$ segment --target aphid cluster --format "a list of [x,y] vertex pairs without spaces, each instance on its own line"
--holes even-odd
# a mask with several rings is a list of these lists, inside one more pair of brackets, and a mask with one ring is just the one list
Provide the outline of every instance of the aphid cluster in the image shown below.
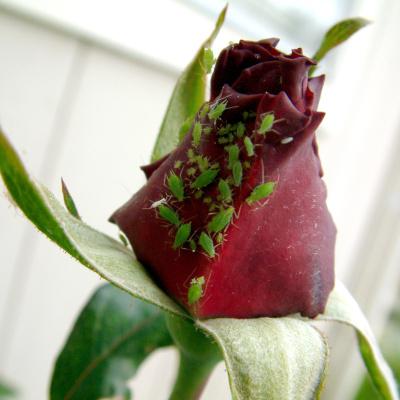
[[[196,116],[185,121],[181,129],[181,140],[190,132],[190,146],[186,152],[184,159],[175,161],[173,168],[165,177],[165,184],[169,201],[164,201],[157,205],[156,209],[159,217],[171,225],[171,231],[174,235],[172,246],[175,250],[188,250],[202,253],[211,258],[215,257],[217,253],[216,249],[223,243],[226,230],[233,221],[240,207],[239,200],[247,171],[251,168],[259,153],[260,145],[268,133],[273,130],[273,126],[276,121],[273,112],[261,116],[260,121],[256,124],[256,113],[252,111],[243,112],[240,121],[228,123],[223,116],[229,108],[227,99],[218,98],[212,102],[205,103]],[[184,219],[180,214],[185,202],[191,201],[191,207],[199,201],[208,211],[208,216],[203,226],[198,226],[198,221]],[[253,188],[245,201],[248,206],[265,199],[272,194],[276,186],[276,182],[264,182]],[[204,276],[192,280],[188,293],[189,304],[195,303],[202,295]],[[213,154],[219,155],[213,159],[201,151],[209,145],[214,148]],[[206,52],[204,62],[207,69],[212,59],[212,54]],[[289,143],[291,139],[285,138],[281,143]],[[216,150],[215,146],[220,146],[221,150]]]
[[[227,109],[228,104],[227,99],[218,99],[211,103],[206,103],[199,112],[197,119],[191,119],[191,145],[186,154],[186,161],[178,160],[174,162],[174,170],[167,174],[165,181],[173,204],[180,203],[191,197],[197,200],[201,200],[209,209],[209,218],[204,227],[193,231],[192,221],[182,221],[179,211],[164,201],[156,207],[159,217],[173,226],[175,234],[172,246],[175,249],[189,249],[194,252],[199,250],[211,258],[216,256],[216,247],[223,242],[225,232],[235,216],[234,197],[239,193],[245,172],[252,165],[252,161],[256,156],[256,135],[265,135],[272,129],[274,122],[274,116],[271,112],[263,116],[258,128],[250,130],[250,134],[245,134],[250,123],[254,126],[254,119],[257,115],[253,112],[243,112],[241,121],[234,123],[225,123],[221,117]],[[264,199],[272,193],[275,186],[275,182],[268,182],[256,186],[246,200],[249,205]],[[213,160],[201,153],[201,143],[209,140],[214,140],[216,145],[221,146],[222,159]]]

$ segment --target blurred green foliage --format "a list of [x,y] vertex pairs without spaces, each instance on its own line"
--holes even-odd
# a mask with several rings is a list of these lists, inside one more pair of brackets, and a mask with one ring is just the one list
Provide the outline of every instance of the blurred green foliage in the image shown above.
[[[387,326],[381,339],[381,348],[384,356],[392,369],[399,387],[400,387],[400,294],[394,310],[392,312]],[[376,400],[380,398],[378,393],[375,389],[369,377],[366,375],[355,397],[355,400]]]

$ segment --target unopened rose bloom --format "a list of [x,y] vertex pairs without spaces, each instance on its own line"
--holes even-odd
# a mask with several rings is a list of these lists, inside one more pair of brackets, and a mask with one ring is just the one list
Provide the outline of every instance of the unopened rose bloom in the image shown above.
[[298,312],[312,318],[323,311],[334,284],[334,248],[336,229],[326,206],[326,192],[314,133],[323,118],[324,113],[316,112],[324,77],[308,78],[308,71],[313,62],[297,49],[287,56],[276,49],[277,39],[269,39],[258,42],[242,41],[223,50],[218,59],[212,76],[210,101],[204,104],[180,145],[171,153],[155,164],[143,168],[149,181],[125,204],[111,218],[127,236],[137,257],[164,290],[198,318],[229,317],[246,318],[262,316],[276,317]]

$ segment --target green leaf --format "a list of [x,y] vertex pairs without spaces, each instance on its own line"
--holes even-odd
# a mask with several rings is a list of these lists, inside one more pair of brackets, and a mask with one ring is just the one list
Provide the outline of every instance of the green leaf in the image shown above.
[[210,73],[215,62],[216,61],[213,54],[212,49],[206,48],[204,50],[203,59],[203,63],[205,70],[206,68],[207,73]]
[[70,214],[79,219],[81,219],[74,201],[63,179],[61,179],[62,189],[62,191],[64,203],[67,209],[70,213]]
[[187,313],[160,289],[149,276],[144,268],[136,259],[131,250],[112,238],[95,230],[71,215],[65,209],[46,188],[35,183],[28,175],[16,153],[2,132],[0,130],[0,172],[11,196],[27,217],[40,230],[53,241],[84,265],[97,273],[105,279],[136,297],[156,305],[167,311],[186,317]]
[[222,318],[196,322],[197,324],[214,338],[220,347],[224,357],[229,378],[232,396],[233,400],[303,400],[314,399],[319,392],[325,373],[328,354],[328,348],[322,335],[311,325],[295,318],[287,317],[283,318],[270,318],[236,319]]
[[324,314],[317,317],[317,319],[325,321],[335,321],[340,322],[355,328],[357,336],[360,351],[371,379],[383,399],[388,400],[395,400],[399,399],[395,381],[392,373],[381,353],[367,320],[361,310],[357,303],[342,283],[338,280],[334,289],[329,298]]
[[177,81],[161,126],[160,131],[153,150],[151,160],[156,161],[173,150],[178,143],[179,139],[179,133],[183,124],[189,118],[193,117],[205,100],[206,80],[208,67],[204,65],[204,57],[218,33],[224,21],[227,8],[227,5],[221,12],[217,20],[214,30],[205,42],[201,46],[194,59],[183,72]]
[[15,391],[5,384],[6,383],[0,382],[0,398],[1,400],[5,400],[15,398]]
[[[329,29],[325,35],[317,51],[312,58],[318,62],[323,59],[328,52],[351,37],[355,33],[362,28],[370,24],[370,21],[363,18],[350,18],[339,22]],[[309,73],[310,77],[314,71],[316,67],[312,66]]]
[[166,325],[164,314],[159,309],[135,299],[130,295],[111,285],[107,284],[96,291],[80,314],[56,362],[53,373],[50,391],[51,400],[78,399],[95,399],[113,397],[130,398],[130,390],[125,383],[134,376],[138,368],[148,355],[158,348],[172,345],[173,343]]

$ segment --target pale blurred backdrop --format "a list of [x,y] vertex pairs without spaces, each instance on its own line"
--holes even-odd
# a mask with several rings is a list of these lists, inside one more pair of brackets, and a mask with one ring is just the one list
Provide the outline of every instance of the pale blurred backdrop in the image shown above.
[[[60,196],[60,176],[65,179],[85,221],[115,237],[117,230],[106,221],[110,214],[145,182],[139,166],[148,162],[153,143],[176,78],[212,28],[213,21],[225,2],[216,0],[0,0],[0,122],[33,174]],[[329,192],[329,206],[338,228],[336,273],[349,287],[367,315],[376,334],[380,336],[398,292],[400,280],[400,53],[398,49],[400,30],[400,0],[231,0],[227,20],[214,48],[218,50],[241,37],[256,40],[272,36],[281,38],[281,50],[300,46],[311,56],[325,30],[338,20],[352,16],[364,16],[374,22],[328,57],[319,68],[327,77],[320,108],[327,114],[318,134],[322,161]],[[36,231],[9,202],[0,182],[0,376],[18,389],[20,400],[46,399],[53,363],[79,311],[102,279],[78,264]],[[352,399],[364,372],[357,353],[353,333],[345,328],[329,330],[331,349],[331,365],[324,399]],[[136,400],[165,400],[174,375],[175,353],[169,349],[157,353],[147,360],[132,383]],[[203,395],[202,400],[224,400],[230,398],[227,378],[222,363],[214,373]]]

